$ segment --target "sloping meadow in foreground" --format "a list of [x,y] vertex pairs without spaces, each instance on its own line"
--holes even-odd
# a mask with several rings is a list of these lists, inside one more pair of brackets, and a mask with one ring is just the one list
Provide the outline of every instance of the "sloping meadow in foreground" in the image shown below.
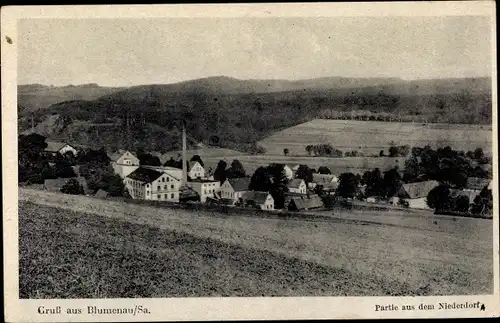
[[20,298],[81,298],[227,296],[330,296],[375,295],[424,295],[426,290],[411,290],[407,285],[392,281],[381,280],[369,274],[361,275],[280,255],[270,252],[243,248],[207,239],[196,238],[186,234],[173,231],[167,231],[146,225],[139,225],[108,218],[38,205],[21,201],[19,210],[20,258]]

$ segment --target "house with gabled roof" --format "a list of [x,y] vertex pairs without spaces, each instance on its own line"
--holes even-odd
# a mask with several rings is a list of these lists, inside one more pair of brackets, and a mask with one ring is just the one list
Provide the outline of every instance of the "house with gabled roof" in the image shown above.
[[308,183],[308,187],[312,189],[314,189],[316,186],[321,185],[325,191],[335,191],[337,188],[339,183],[338,181],[338,177],[332,174],[324,174],[314,173],[313,175],[313,179],[311,183]]
[[220,197],[224,199],[229,199],[233,200],[233,204],[237,202],[242,196],[245,192],[249,191],[250,179],[248,176],[243,178],[229,178],[224,181],[220,188]]
[[51,141],[46,140],[47,147],[43,150],[46,154],[54,156],[58,154],[63,155],[64,155],[69,152],[73,154],[73,156],[77,156],[77,152],[76,148],[65,142]]
[[296,178],[293,179],[288,181],[287,185],[288,189],[289,192],[294,193],[306,194],[307,192],[307,186],[304,180]]
[[205,178],[205,170],[203,166],[197,161],[191,161],[188,165],[188,176],[193,179],[200,178]]
[[124,178],[134,171],[139,168],[140,163],[138,157],[133,153],[129,151],[120,149],[113,153],[108,153],[108,157],[110,158],[111,167],[112,165],[114,172],[120,176],[120,177]]
[[397,205],[400,199],[407,201],[410,208],[425,209],[431,209],[427,204],[427,197],[430,191],[435,187],[439,186],[439,182],[432,180],[419,182],[403,184],[397,194],[389,200],[389,204]]
[[179,202],[179,196],[180,180],[167,173],[154,170],[148,168],[140,167],[126,176],[124,180],[124,183],[132,198],[137,199]]
[[274,210],[274,199],[269,192],[252,191],[248,191],[243,193],[239,201],[243,207],[255,207],[261,210]]

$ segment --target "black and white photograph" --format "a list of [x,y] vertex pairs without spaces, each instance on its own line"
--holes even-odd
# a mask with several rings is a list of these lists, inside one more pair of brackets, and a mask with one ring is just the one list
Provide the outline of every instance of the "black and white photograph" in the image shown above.
[[[431,16],[432,2],[415,7],[423,13],[355,15],[283,14],[275,6],[227,5],[240,14],[223,15],[224,5],[190,5],[192,16],[173,6],[150,6],[151,15],[138,14],[131,5],[122,17],[117,14],[119,7],[79,16],[66,6],[67,16],[40,13],[18,17],[12,23],[15,33],[2,30],[2,121],[10,127],[3,134],[4,167],[3,192],[10,189],[12,208],[4,208],[4,223],[14,228],[3,238],[12,240],[12,276],[14,299],[33,304],[29,321],[111,320],[123,317],[141,321],[163,312],[138,300],[229,299],[249,300],[301,298],[341,299],[370,297],[372,303],[361,310],[368,316],[440,315],[497,316],[498,294],[498,229],[495,29],[494,2],[460,4],[473,12],[474,4],[489,9],[475,13],[440,10]],[[7,53],[17,62],[9,67],[12,78],[5,80]],[[67,306],[55,301],[85,301],[79,306]],[[113,305],[113,299],[128,299],[132,305]],[[402,297],[418,297],[419,302],[396,301]],[[441,297],[439,301],[425,301],[426,297]]]

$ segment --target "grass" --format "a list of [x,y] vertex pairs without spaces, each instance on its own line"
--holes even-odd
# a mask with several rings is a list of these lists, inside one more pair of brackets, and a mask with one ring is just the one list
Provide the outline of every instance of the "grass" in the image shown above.
[[405,123],[393,122],[366,121],[346,120],[332,120],[316,119],[273,134],[259,142],[270,154],[283,155],[283,148],[289,148],[290,154],[301,155],[306,155],[305,146],[312,144],[330,143],[333,147],[344,151],[361,149],[365,154],[377,154],[383,149],[386,154],[392,140],[397,145],[405,145],[422,147],[428,144],[433,147],[449,145],[456,150],[473,150],[478,147],[482,147],[485,151],[491,151],[492,137],[492,131],[491,126],[483,125]]
[[134,224],[113,219],[108,219],[92,215],[36,205],[31,203],[21,203],[20,211],[20,298],[81,298],[225,296],[293,296],[349,295],[354,293],[379,295],[412,293],[406,285],[379,280],[369,276],[357,276],[340,269],[335,269],[265,251],[247,249],[207,239],[201,239],[179,232],[162,230],[151,226]]
[[[283,219],[227,215],[211,211],[192,212],[180,209],[161,209],[139,205],[20,188],[20,228],[21,238],[21,283],[29,286],[24,288],[33,298],[47,295],[47,291],[36,296],[37,287],[50,272],[49,268],[71,264],[72,272],[82,271],[79,277],[95,289],[100,283],[110,289],[117,281],[112,279],[117,272],[132,281],[140,274],[154,291],[148,290],[148,295],[174,296],[183,295],[283,296],[332,295],[364,296],[379,295],[466,295],[491,293],[493,288],[493,249],[492,220],[435,216],[429,213],[413,215],[407,212],[347,212],[337,211],[331,220]],[[157,279],[153,271],[172,272],[173,277],[183,277],[174,267],[184,272],[201,286],[191,290],[187,287],[188,281],[177,281],[179,286],[164,290],[165,282]],[[119,260],[128,253],[138,262],[125,268]],[[217,291],[206,291],[208,281],[216,282]],[[65,285],[57,290],[61,293],[69,287]],[[102,295],[116,295],[123,290]],[[96,251],[87,252],[87,245]],[[256,269],[262,267],[267,269],[261,272]],[[93,213],[86,217],[82,212]]]

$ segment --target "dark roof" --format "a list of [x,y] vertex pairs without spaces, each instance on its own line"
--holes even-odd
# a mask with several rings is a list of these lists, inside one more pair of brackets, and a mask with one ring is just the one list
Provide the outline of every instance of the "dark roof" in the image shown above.
[[435,187],[439,186],[439,182],[432,180],[426,181],[411,183],[403,184],[399,193],[398,194],[400,197],[414,199],[418,198],[427,197],[428,193]]
[[292,204],[292,209],[294,205],[297,210],[305,210],[317,208],[320,208],[324,206],[322,201],[320,197],[317,195],[310,195],[309,197],[305,196],[301,197],[294,197],[291,199],[290,204]]
[[45,149],[45,151],[50,152],[57,152],[65,146],[68,144],[63,142],[50,141],[46,141],[47,146]]
[[147,168],[139,167],[134,171],[127,176],[129,178],[140,181],[148,183],[152,182],[164,174],[164,173],[151,169]]
[[469,177],[467,180],[466,188],[468,189],[475,190],[481,190],[485,187],[488,186],[491,180],[490,179],[473,177]]
[[234,178],[228,179],[229,182],[232,187],[235,191],[247,191],[249,188],[250,182],[250,178],[246,177],[242,178]]
[[302,179],[298,179],[296,178],[291,180],[290,180],[287,185],[290,188],[299,188],[301,183],[304,181]]
[[249,192],[245,192],[242,196],[242,199],[246,200],[250,200],[254,201],[258,204],[260,205],[265,204],[266,201],[269,195],[269,193],[268,192],[252,191],[247,191]]

